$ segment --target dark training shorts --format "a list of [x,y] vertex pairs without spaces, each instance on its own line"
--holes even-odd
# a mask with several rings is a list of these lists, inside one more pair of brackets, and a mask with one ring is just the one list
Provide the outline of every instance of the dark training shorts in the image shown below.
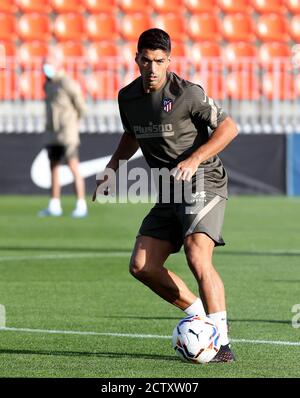
[[221,231],[223,223],[226,204],[226,199],[212,193],[203,191],[197,201],[192,205],[184,203],[156,203],[142,222],[138,235],[149,236],[160,239],[170,241],[174,247],[174,252],[178,252],[182,245],[185,237],[193,233],[204,233],[210,237],[214,242],[216,246],[223,246],[225,243],[221,235]]
[[78,145],[69,145],[49,144],[51,145],[47,145],[48,156],[50,161],[56,161],[58,162],[61,161],[63,157],[67,160],[74,158],[78,158],[79,154]]

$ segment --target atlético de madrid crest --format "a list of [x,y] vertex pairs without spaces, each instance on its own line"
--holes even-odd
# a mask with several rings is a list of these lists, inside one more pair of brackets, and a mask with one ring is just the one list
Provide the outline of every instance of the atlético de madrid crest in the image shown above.
[[173,100],[168,98],[164,98],[163,101],[163,110],[166,112],[170,112],[172,110],[173,106]]

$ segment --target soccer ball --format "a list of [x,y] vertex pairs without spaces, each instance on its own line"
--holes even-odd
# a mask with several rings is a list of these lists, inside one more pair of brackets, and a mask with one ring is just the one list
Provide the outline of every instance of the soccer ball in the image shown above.
[[218,329],[214,322],[210,318],[193,315],[194,316],[189,316],[181,320],[174,329],[173,334],[173,347],[177,355],[184,361],[191,362],[196,364],[201,363],[206,363],[212,360],[219,350],[220,348],[220,334]]

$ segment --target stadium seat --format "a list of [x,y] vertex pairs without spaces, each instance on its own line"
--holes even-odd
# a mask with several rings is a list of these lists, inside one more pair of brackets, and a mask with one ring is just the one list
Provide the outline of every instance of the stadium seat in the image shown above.
[[226,81],[221,73],[212,72],[207,70],[201,73],[197,73],[190,79],[195,83],[199,84],[205,91],[207,95],[215,100],[222,100],[226,99]]
[[119,0],[118,4],[120,8],[125,14],[127,13],[131,13],[140,12],[147,13],[151,12],[150,3],[149,5],[149,0]]
[[293,40],[299,43],[300,39],[300,14],[297,14],[293,16],[290,22],[289,32]]
[[14,71],[10,69],[6,69],[4,70],[0,70],[0,100],[11,100],[16,99],[16,76],[15,71]]
[[253,10],[251,3],[251,0],[219,0],[218,4],[221,10],[225,13],[233,13],[238,12],[247,13],[251,13]]
[[289,41],[289,37],[287,25],[287,20],[281,15],[272,13],[270,14],[266,14],[260,16],[257,22],[257,26],[256,30],[258,38],[262,41],[272,41],[285,42]]
[[252,42],[256,39],[254,30],[252,17],[250,15],[242,13],[235,13],[231,14],[227,14],[224,18],[223,23],[223,34],[225,39],[229,41],[239,41]]
[[296,75],[298,76],[295,76],[294,81],[294,88],[295,96],[299,98],[300,96],[300,75]]
[[295,14],[300,13],[300,0],[285,0],[285,4],[289,11],[293,14]]
[[204,0],[206,1],[200,0],[185,0],[185,5],[189,12],[193,14],[198,13],[208,12],[209,13],[215,13],[219,11],[217,0]]
[[32,12],[47,13],[51,12],[51,8],[49,4],[49,0],[17,0],[16,2],[21,11],[26,13],[27,12]]
[[269,69],[267,70],[280,68],[281,69],[289,69],[291,65],[290,63],[292,55],[291,49],[289,45],[285,43],[271,42],[267,42],[262,44],[259,48],[259,57],[260,65],[264,68]]
[[132,64],[134,61],[137,50],[137,42],[135,41],[127,41],[119,47],[118,51],[120,56],[122,60],[123,61],[129,65],[133,65]]
[[238,69],[243,68],[249,68],[251,64],[255,59],[257,55],[257,49],[255,45],[251,43],[247,42],[233,42],[226,45],[223,50],[223,55],[225,63],[230,68]]
[[17,38],[16,25],[16,20],[13,14],[3,13],[1,11],[0,16],[0,27],[1,25],[0,34],[0,40],[6,40],[11,41],[16,39]]
[[150,4],[153,9],[156,13],[165,13],[169,12],[180,13],[182,14],[185,10],[184,4],[184,0],[150,0]]
[[55,49],[55,53],[56,57],[62,61],[64,68],[68,71],[74,71],[75,74],[79,71],[83,70],[86,66],[86,59],[85,57],[86,53],[85,48],[81,42],[77,41],[67,41],[63,42],[56,43]]
[[184,41],[187,37],[186,31],[185,20],[182,16],[181,14],[171,13],[167,13],[165,14],[161,14],[157,17],[155,23],[156,21],[155,26],[168,32],[171,38],[171,40]]
[[0,46],[3,47],[4,47],[4,52],[6,57],[14,57],[16,54],[16,46],[14,42],[12,41],[0,40]]
[[23,42],[20,46],[18,52],[18,58],[23,69],[40,69],[44,58],[49,54],[48,42],[35,40],[28,42]]
[[285,6],[285,1],[283,0],[252,0],[253,8],[254,6],[255,11],[262,14],[263,13],[268,13],[266,14],[273,13],[279,13],[283,14],[287,12],[287,10]]
[[228,95],[231,99],[236,100],[258,100],[260,97],[260,85],[258,77],[253,73],[255,71],[248,70],[244,70],[234,71],[228,74],[226,78],[226,87]]
[[147,14],[139,13],[135,13],[129,14],[124,15],[120,23],[120,28],[119,26],[121,36],[125,40],[133,40],[131,41],[137,40],[141,33],[142,32],[152,27],[153,25],[151,17]]
[[42,14],[34,12],[34,13],[23,14],[20,18],[18,22],[18,27],[19,35],[23,41],[30,40],[36,40],[49,41],[51,38],[51,24],[50,20],[46,14]]
[[61,41],[74,40],[83,40],[86,38],[85,23],[85,19],[83,15],[76,13],[65,13],[63,14],[58,14],[54,22],[54,34],[57,40]]
[[45,97],[44,89],[45,77],[41,71],[36,70],[34,71],[27,71],[22,73],[19,78],[18,87],[21,98],[27,100],[43,100]]
[[210,70],[215,69],[219,70],[222,66],[220,60],[221,53],[221,49],[218,43],[214,42],[205,41],[203,42],[197,42],[193,44],[190,50],[190,58],[193,64],[197,67],[200,65],[201,68]]
[[87,93],[95,100],[100,100],[117,99],[118,93],[120,86],[118,79],[118,75],[112,71],[98,71],[91,74],[86,77],[86,83]]
[[109,41],[101,41],[99,42],[95,42],[89,44],[87,53],[89,62],[93,69],[100,69],[107,68],[107,69],[111,68],[120,67],[119,63],[112,60],[111,57],[118,57],[118,50],[115,42]]
[[58,13],[75,12],[84,12],[85,8],[81,1],[79,0],[50,0],[51,5],[54,11]]
[[198,41],[196,40],[203,41],[218,41],[221,39],[220,28],[219,29],[220,22],[218,17],[210,13],[204,13],[192,15],[187,24],[187,30],[189,37],[193,40]]
[[115,13],[117,10],[117,0],[82,0],[82,2],[85,6],[86,9],[91,13],[95,13],[106,12]]
[[0,0],[0,12],[14,13],[18,11],[18,8],[15,3],[10,0]]
[[87,27],[88,38],[93,41],[108,40],[114,40],[118,39],[117,21],[114,15],[109,13],[100,13],[98,14],[94,14],[89,16],[86,23]]
[[282,100],[280,101],[289,100],[294,100],[296,96],[294,81],[293,75],[279,70],[275,72],[268,72],[263,75],[262,80],[262,92],[264,96],[269,100]]

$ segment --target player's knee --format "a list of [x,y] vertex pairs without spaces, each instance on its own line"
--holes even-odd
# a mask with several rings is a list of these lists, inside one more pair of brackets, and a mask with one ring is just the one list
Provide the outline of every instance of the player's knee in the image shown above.
[[129,270],[130,274],[137,279],[142,280],[146,279],[149,273],[148,271],[148,267],[146,266],[144,262],[142,262],[135,258],[134,258],[130,260]]

